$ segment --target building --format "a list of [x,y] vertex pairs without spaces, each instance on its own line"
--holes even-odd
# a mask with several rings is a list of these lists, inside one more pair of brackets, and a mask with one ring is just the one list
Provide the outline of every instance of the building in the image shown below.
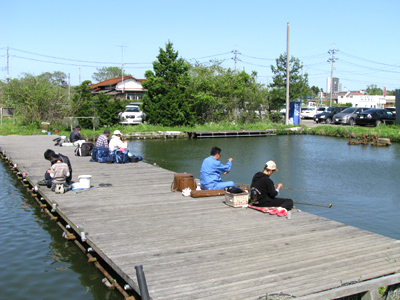
[[389,96],[385,97],[382,95],[369,95],[365,93],[361,92],[355,92],[347,91],[349,92],[344,92],[338,93],[338,104],[342,104],[351,103],[353,107],[358,107],[379,108],[384,108],[392,96]]
[[[337,78],[333,77],[333,93],[334,94],[338,93],[341,90],[341,86],[339,86],[339,78]],[[332,77],[328,77],[327,80],[327,92],[325,93],[331,93],[331,87],[332,81],[331,79]]]
[[142,82],[147,80],[145,79],[137,79],[130,75],[118,77],[112,78],[90,86],[91,93],[94,94],[103,93],[107,95],[110,95],[116,98],[122,99],[135,100],[141,100],[145,92],[142,86]]

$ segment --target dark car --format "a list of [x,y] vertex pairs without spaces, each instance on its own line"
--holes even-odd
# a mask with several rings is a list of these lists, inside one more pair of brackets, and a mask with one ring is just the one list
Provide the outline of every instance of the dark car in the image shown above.
[[355,118],[356,125],[362,125],[360,126],[370,125],[379,126],[382,122],[386,124],[394,124],[396,118],[392,111],[391,111],[384,109],[375,108],[371,108],[357,115],[356,120]]
[[349,124],[352,126],[356,125],[355,124],[355,119],[358,114],[366,110],[370,109],[371,108],[361,107],[350,107],[348,108],[347,108],[341,112],[333,116],[333,122],[336,124]]
[[319,123],[324,122],[328,124],[332,123],[333,117],[334,115],[339,113],[349,107],[328,107],[324,112],[316,114],[314,117],[314,121],[317,123]]
[[388,107],[384,109],[391,111],[392,111],[395,116],[396,114],[396,107]]

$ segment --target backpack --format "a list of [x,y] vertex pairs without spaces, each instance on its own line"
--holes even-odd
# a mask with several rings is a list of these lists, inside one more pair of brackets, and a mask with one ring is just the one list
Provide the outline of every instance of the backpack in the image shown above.
[[75,150],[75,155],[78,156],[90,156],[92,153],[92,149],[94,145],[91,143],[81,143],[83,144],[79,144],[77,148]]
[[115,158],[114,163],[129,163],[129,150],[122,150],[118,149],[114,151],[115,153]]
[[[109,153],[109,149],[106,147],[98,147],[94,146],[92,150],[92,158],[89,160],[92,162],[100,162],[101,159],[104,158],[106,159],[108,157]],[[104,159],[102,160],[105,162],[106,162]]]
[[181,191],[188,187],[192,190],[196,190],[197,186],[197,184],[192,174],[182,173],[175,173],[174,176],[174,180],[171,184],[171,191]]

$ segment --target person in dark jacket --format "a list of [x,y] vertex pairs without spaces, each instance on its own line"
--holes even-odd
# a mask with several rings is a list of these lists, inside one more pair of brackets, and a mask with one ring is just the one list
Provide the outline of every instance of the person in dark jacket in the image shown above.
[[[44,158],[49,161],[50,161],[50,163],[57,157],[59,157],[63,163],[66,163],[68,167],[69,173],[69,174],[66,178],[66,182],[69,186],[71,184],[72,174],[72,167],[69,158],[66,156],[56,152],[50,149],[47,149],[44,153]],[[53,179],[50,175],[50,169],[48,169],[45,174],[45,179],[39,182],[39,185],[47,185],[48,189],[52,187]]]
[[254,176],[252,180],[251,187],[251,197],[252,205],[262,207],[282,207],[290,211],[293,207],[293,200],[284,198],[275,198],[279,194],[279,190],[283,187],[282,183],[279,183],[276,188],[274,184],[270,177],[273,173],[278,171],[275,161],[269,161],[265,164],[263,172],[257,172]]
[[76,146],[77,145],[76,142],[80,141],[79,143],[87,142],[87,139],[83,138],[80,133],[81,129],[81,126],[77,125],[73,131],[71,133],[69,138],[71,143],[72,143]]

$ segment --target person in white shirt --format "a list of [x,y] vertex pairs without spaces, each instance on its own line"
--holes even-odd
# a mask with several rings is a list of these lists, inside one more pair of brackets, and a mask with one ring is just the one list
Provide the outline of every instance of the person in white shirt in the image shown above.
[[122,141],[121,138],[122,135],[120,131],[119,130],[115,130],[111,139],[109,143],[109,148],[110,152],[112,152],[118,149],[123,148],[127,148],[127,143],[128,141],[126,139]]

